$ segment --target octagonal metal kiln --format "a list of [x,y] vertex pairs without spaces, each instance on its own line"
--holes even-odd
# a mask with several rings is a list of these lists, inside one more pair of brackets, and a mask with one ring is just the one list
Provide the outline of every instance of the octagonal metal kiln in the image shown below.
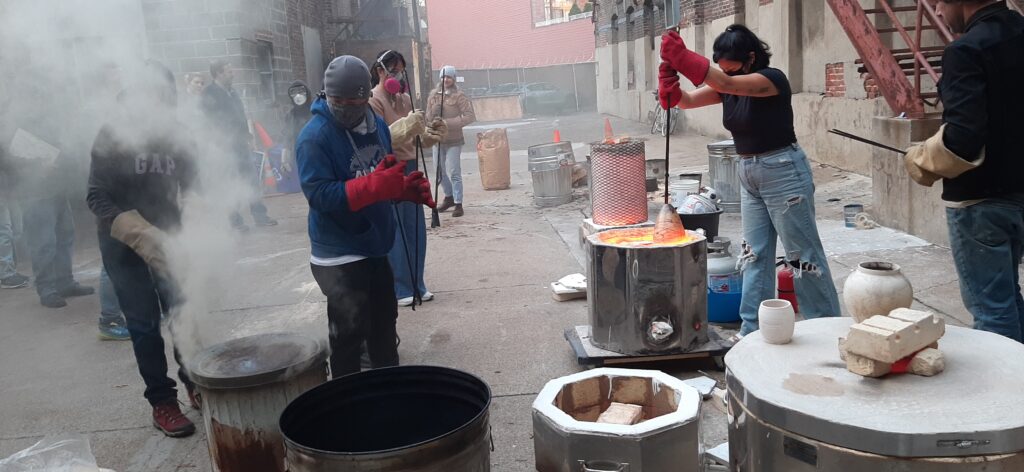
[[890,376],[878,379],[861,377],[848,371],[838,355],[837,339],[850,331],[851,318],[818,318],[797,323],[791,343],[783,345],[767,344],[758,332],[745,337],[726,356],[730,419],[729,446],[731,470],[746,472],[775,471],[798,472],[1007,472],[1024,470],[1024,409],[1020,408],[1020,393],[1024,388],[1024,345],[999,335],[950,325],[938,346],[945,356],[946,370],[932,378],[913,375]]
[[[534,445],[537,471],[544,472],[615,471],[627,472],[698,471],[700,462],[699,423],[701,400],[698,392],[678,379],[659,371],[606,368],[599,368],[549,381],[533,402]],[[596,423],[597,418],[613,402],[643,406],[642,421],[634,425],[623,425]]]
[[685,237],[670,244],[653,244],[653,228],[609,229],[587,237],[588,264],[588,307],[592,343],[602,349],[625,354],[644,354],[687,351],[708,341],[707,324],[707,253],[705,236],[688,230]]

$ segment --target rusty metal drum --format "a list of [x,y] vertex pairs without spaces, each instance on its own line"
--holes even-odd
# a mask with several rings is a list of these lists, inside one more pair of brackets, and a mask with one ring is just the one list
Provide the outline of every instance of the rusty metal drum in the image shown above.
[[191,364],[190,377],[197,384],[203,400],[203,416],[213,468],[220,472],[284,472],[284,440],[278,429],[278,417],[290,401],[310,389],[325,382],[327,350],[319,340],[298,334],[284,333],[270,333],[239,338],[207,348],[198,354]]

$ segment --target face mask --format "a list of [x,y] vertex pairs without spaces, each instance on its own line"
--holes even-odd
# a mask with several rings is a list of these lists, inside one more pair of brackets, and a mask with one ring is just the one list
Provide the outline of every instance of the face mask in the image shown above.
[[353,129],[360,125],[365,120],[367,111],[367,105],[337,105],[329,103],[329,106],[335,119],[346,129]]
[[731,76],[735,76],[744,75],[744,73],[743,68],[732,71],[728,71],[724,72],[726,75]]
[[307,101],[307,97],[306,94],[298,94],[293,97],[293,103],[298,106],[304,105]]

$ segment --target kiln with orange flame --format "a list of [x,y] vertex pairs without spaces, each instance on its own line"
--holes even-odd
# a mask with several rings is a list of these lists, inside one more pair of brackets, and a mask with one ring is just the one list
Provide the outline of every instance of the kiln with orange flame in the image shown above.
[[707,253],[705,236],[688,230],[674,240],[654,243],[654,227],[607,230],[588,236],[586,245],[588,253],[588,306],[592,344],[603,349],[624,354],[650,354],[688,351],[708,342],[707,311]]

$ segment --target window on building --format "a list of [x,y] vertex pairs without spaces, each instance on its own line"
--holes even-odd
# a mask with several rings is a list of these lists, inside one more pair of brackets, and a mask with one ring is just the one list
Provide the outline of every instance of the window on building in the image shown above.
[[628,19],[626,39],[625,43],[627,60],[627,74],[626,72],[627,86],[628,90],[636,90],[635,59],[635,44],[633,40],[635,33],[636,23],[630,16]]
[[256,66],[259,77],[259,95],[260,99],[266,102],[273,102],[275,96],[273,70],[273,47],[271,43],[266,41],[257,41],[257,47]]
[[610,37],[612,60],[612,75],[613,89],[620,89],[620,73],[619,30],[617,24],[618,16],[614,14],[611,18],[611,32]]
[[665,0],[663,10],[665,14],[665,27],[675,27],[681,20],[681,11],[680,0]]

